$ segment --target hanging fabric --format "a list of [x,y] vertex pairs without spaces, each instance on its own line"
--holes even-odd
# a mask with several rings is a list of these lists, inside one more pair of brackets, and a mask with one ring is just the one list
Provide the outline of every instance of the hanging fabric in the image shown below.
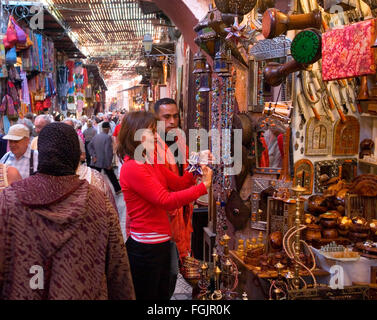
[[0,78],[6,78],[8,75],[6,64],[6,56],[4,44],[0,43]]
[[3,118],[4,133],[7,134],[8,134],[8,132],[10,128],[11,124],[10,126],[10,122],[7,116],[5,115]]
[[10,48],[6,54],[6,58],[5,60],[7,65],[14,65],[17,61],[17,53],[15,47]]
[[31,112],[30,104],[31,104],[30,98],[29,85],[28,87],[27,75],[25,71],[22,71],[20,75],[22,82],[22,102],[28,107],[28,111]]

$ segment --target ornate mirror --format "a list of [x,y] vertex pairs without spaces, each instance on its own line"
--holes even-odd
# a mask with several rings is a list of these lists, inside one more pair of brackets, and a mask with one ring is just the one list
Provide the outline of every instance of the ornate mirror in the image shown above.
[[309,119],[306,130],[305,155],[309,156],[322,155],[327,155],[331,154],[332,142],[333,133],[333,129],[331,121],[324,117],[321,118],[321,121],[319,121],[313,117]]
[[287,159],[289,159],[289,142],[291,141],[290,137],[289,118],[284,118],[274,114],[269,116],[264,115],[258,122],[255,134],[254,135],[255,143],[254,141],[256,160],[256,173],[271,174],[282,174],[283,170],[289,173],[289,168],[285,168],[288,162]]
[[310,195],[313,193],[314,171],[314,167],[311,161],[307,159],[303,159],[298,161],[297,161],[294,166],[294,176],[293,185],[295,186],[299,185],[303,187],[307,190],[304,194],[306,195]]
[[338,163],[339,177],[343,180],[344,180],[348,182],[352,182],[357,176],[357,170],[358,162],[356,158],[351,158],[353,159],[338,159]]
[[337,156],[352,155],[358,154],[359,149],[360,131],[360,124],[357,118],[353,116],[346,116],[346,121],[347,122],[343,123],[339,120],[336,122],[334,132],[334,138],[333,155]]
[[326,161],[319,161],[314,163],[315,179],[315,192],[318,193],[323,193],[326,188],[326,186],[321,183],[323,177],[326,176],[330,179],[339,175],[339,171],[338,164],[337,160],[328,160]]

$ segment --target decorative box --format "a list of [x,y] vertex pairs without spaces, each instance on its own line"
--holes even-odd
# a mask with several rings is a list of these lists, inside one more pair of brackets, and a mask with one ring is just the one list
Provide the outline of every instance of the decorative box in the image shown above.
[[375,41],[376,37],[376,20],[372,19],[350,25],[341,29],[337,29],[324,33],[322,37],[322,73],[324,81],[368,75],[376,73],[375,56],[375,49],[371,48]]

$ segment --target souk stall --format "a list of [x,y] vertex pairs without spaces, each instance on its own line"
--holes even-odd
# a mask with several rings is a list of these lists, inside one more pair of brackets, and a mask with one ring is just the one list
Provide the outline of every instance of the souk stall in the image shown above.
[[[223,253],[224,236],[230,249],[230,259],[238,265],[228,267],[235,272],[241,270],[238,286],[239,293],[246,292],[250,299],[368,299],[375,298],[377,257],[376,227],[377,223],[377,177],[375,173],[377,151],[374,147],[377,138],[376,107],[376,2],[372,1],[235,1],[217,0],[211,5],[207,14],[194,29],[197,35],[195,41],[200,48],[194,58],[194,74],[196,78],[196,128],[201,128],[201,110],[209,108],[210,128],[219,132],[210,136],[212,151],[222,160],[214,166],[214,185],[208,201],[208,224],[204,230],[204,260],[224,270],[227,266],[212,259],[211,252]],[[334,265],[341,268],[339,278],[335,277]],[[241,165],[237,168],[237,155]]]

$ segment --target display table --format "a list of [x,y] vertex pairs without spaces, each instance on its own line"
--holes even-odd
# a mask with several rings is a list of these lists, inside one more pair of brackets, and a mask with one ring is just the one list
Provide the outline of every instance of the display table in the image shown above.
[[[236,251],[230,250],[230,255],[234,262],[236,263],[239,270],[241,272],[239,276],[239,285],[237,290],[241,294],[246,291],[249,300],[264,300],[269,298],[268,292],[270,284],[268,280],[277,278],[277,271],[268,271],[264,272],[260,271],[257,267],[246,264],[244,262],[237,254]],[[330,275],[328,271],[320,269],[315,269],[313,273],[316,277],[327,277]],[[307,271],[300,271],[300,275],[304,278],[309,280],[310,276]],[[287,271],[283,271],[283,275],[285,275]]]
[[[331,267],[334,265],[338,265],[343,267],[344,273],[344,285],[349,286],[356,282],[359,283],[371,283],[371,267],[377,266],[377,259],[371,259],[362,257],[357,261],[343,262],[329,259],[320,254],[318,249],[312,248],[313,252],[315,255],[316,261],[318,266],[325,270],[329,272]],[[327,280],[329,284],[330,278],[330,274]]]

